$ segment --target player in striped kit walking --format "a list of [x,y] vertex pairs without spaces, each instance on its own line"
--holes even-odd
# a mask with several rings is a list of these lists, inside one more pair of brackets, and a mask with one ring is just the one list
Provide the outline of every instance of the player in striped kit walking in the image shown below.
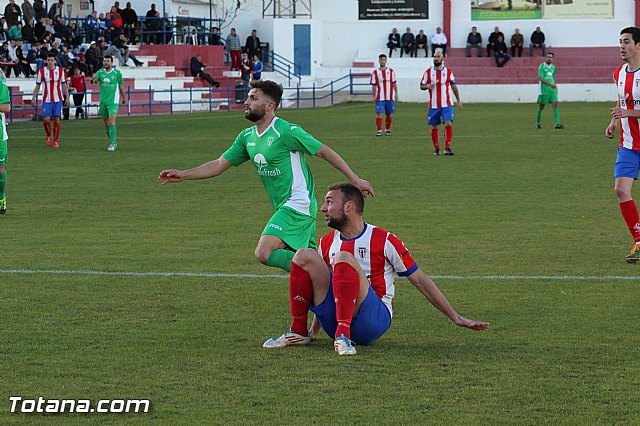
[[[430,278],[420,269],[400,239],[384,229],[368,224],[363,220],[364,196],[355,185],[348,183],[338,183],[329,187],[322,209],[329,227],[336,229],[321,239],[317,252],[311,249],[298,250],[291,263],[290,280],[290,309],[293,319],[291,327],[282,336],[267,340],[262,346],[266,348],[281,348],[286,346],[307,344],[318,333],[320,325],[329,336],[334,337],[334,348],[339,355],[356,355],[354,344],[371,344],[385,333],[390,326],[393,313],[392,299],[395,293],[395,274],[405,277],[426,297],[428,301],[457,325],[475,330],[483,330],[489,327],[488,323],[467,319],[456,312]],[[311,330],[307,331],[308,310],[314,312],[318,321],[313,322]]]
[[608,138],[613,139],[618,125],[620,125],[620,141],[618,147],[618,152],[614,168],[615,188],[615,193],[618,199],[621,212],[635,243],[630,253],[626,258],[627,263],[638,263],[640,259],[640,220],[637,208],[631,195],[633,183],[638,177],[640,168],[640,29],[636,27],[627,27],[621,31],[619,40],[621,57],[626,64],[618,68],[612,75],[617,88],[618,96],[617,106],[611,109],[612,119],[605,133]]
[[395,104],[398,100],[398,94],[395,70],[387,67],[387,56],[382,53],[379,57],[379,68],[373,71],[370,78],[370,83],[372,86],[372,95],[375,102],[376,120],[377,131],[376,136],[382,136],[382,113],[385,112],[385,135],[390,137],[391,133],[392,115],[395,111]]
[[453,128],[454,110],[451,95],[451,91],[455,96],[458,109],[462,109],[460,97],[453,72],[444,65],[444,57],[441,49],[436,49],[433,59],[433,66],[427,69],[423,75],[420,84],[420,90],[429,90],[429,96],[428,123],[431,127],[431,137],[435,151],[433,155],[440,155],[439,132],[439,126],[444,123],[445,129],[445,148],[444,155],[454,155],[451,149],[451,145],[453,133]]
[[[62,104],[69,106],[70,102],[66,71],[56,65],[56,55],[53,53],[48,53],[46,60],[46,66],[39,70],[36,77],[36,85],[33,93],[32,104],[36,105],[38,94],[42,85],[44,88],[43,93],[42,108],[43,124],[46,134],[46,144],[55,148],[59,148],[60,124],[60,118],[62,111]],[[52,116],[54,120],[53,133],[50,124]]]

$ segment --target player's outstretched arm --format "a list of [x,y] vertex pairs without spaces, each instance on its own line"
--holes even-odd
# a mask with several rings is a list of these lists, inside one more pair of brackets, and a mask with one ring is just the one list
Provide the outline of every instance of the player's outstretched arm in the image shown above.
[[475,330],[484,330],[488,328],[490,324],[486,322],[476,321],[463,317],[453,309],[445,297],[437,287],[434,282],[419,269],[412,274],[408,278],[411,283],[429,300],[429,302],[449,318],[457,325]]
[[375,195],[373,189],[367,180],[362,179],[353,171],[339,154],[326,145],[323,145],[316,153],[316,155],[330,163],[334,167],[340,171],[355,185],[362,191],[365,196],[369,195],[373,196]]
[[158,179],[161,184],[173,183],[180,182],[184,180],[193,180],[211,178],[220,175],[230,168],[232,164],[222,156],[216,160],[205,163],[195,168],[184,170],[169,169],[161,171]]

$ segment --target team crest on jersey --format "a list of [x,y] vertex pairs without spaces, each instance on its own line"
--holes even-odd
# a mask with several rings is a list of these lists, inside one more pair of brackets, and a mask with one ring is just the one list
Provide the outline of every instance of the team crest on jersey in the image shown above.
[[267,141],[267,145],[270,146],[271,146],[274,141],[274,137],[270,136],[271,137],[268,137]]
[[367,251],[366,247],[358,247],[357,251],[360,258],[364,260],[367,253]]
[[253,160],[259,172],[264,170],[268,165],[268,164],[265,158],[262,154],[259,153],[255,155]]

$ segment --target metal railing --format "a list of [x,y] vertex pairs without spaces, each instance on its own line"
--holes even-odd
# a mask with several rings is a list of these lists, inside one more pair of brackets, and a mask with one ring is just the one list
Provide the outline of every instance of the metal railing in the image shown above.
[[271,50],[268,55],[270,60],[269,67],[272,71],[277,73],[287,78],[288,80],[288,84],[291,85],[291,79],[296,78],[300,83],[301,77],[301,73],[300,66],[296,64],[288,59],[278,54]]

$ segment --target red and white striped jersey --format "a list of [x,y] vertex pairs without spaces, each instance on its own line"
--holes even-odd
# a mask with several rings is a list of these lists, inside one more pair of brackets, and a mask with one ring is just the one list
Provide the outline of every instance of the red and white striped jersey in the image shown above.
[[350,239],[343,238],[337,230],[326,234],[320,241],[318,251],[328,266],[332,266],[335,254],[341,251],[345,251],[354,255],[368,279],[373,289],[377,295],[388,308],[392,317],[393,315],[392,299],[395,293],[394,273],[400,276],[409,276],[417,270],[418,266],[401,240],[391,233],[381,228],[366,223],[363,232],[357,237]]
[[[627,110],[635,110],[640,108],[640,72],[636,71],[632,72],[627,71],[629,65],[623,65],[616,70],[613,75],[614,80],[617,87],[618,97],[618,106]],[[629,117],[620,119],[620,140],[619,147],[623,147],[634,150],[640,150],[640,119]]]
[[396,75],[394,70],[390,68],[383,70],[378,68],[373,71],[370,78],[370,83],[372,86],[376,86],[376,101],[395,100],[394,84],[396,83]]
[[68,82],[65,70],[57,66],[53,70],[46,67],[41,68],[37,74],[36,79],[36,84],[41,84],[44,90],[42,102],[59,102],[63,101],[63,93],[61,85]]
[[454,75],[452,71],[446,67],[443,67],[442,70],[438,70],[433,67],[429,67],[424,73],[420,83],[422,85],[435,84],[435,88],[428,93],[430,93],[429,108],[442,108],[454,105],[453,104],[450,88],[451,86],[456,84]]

